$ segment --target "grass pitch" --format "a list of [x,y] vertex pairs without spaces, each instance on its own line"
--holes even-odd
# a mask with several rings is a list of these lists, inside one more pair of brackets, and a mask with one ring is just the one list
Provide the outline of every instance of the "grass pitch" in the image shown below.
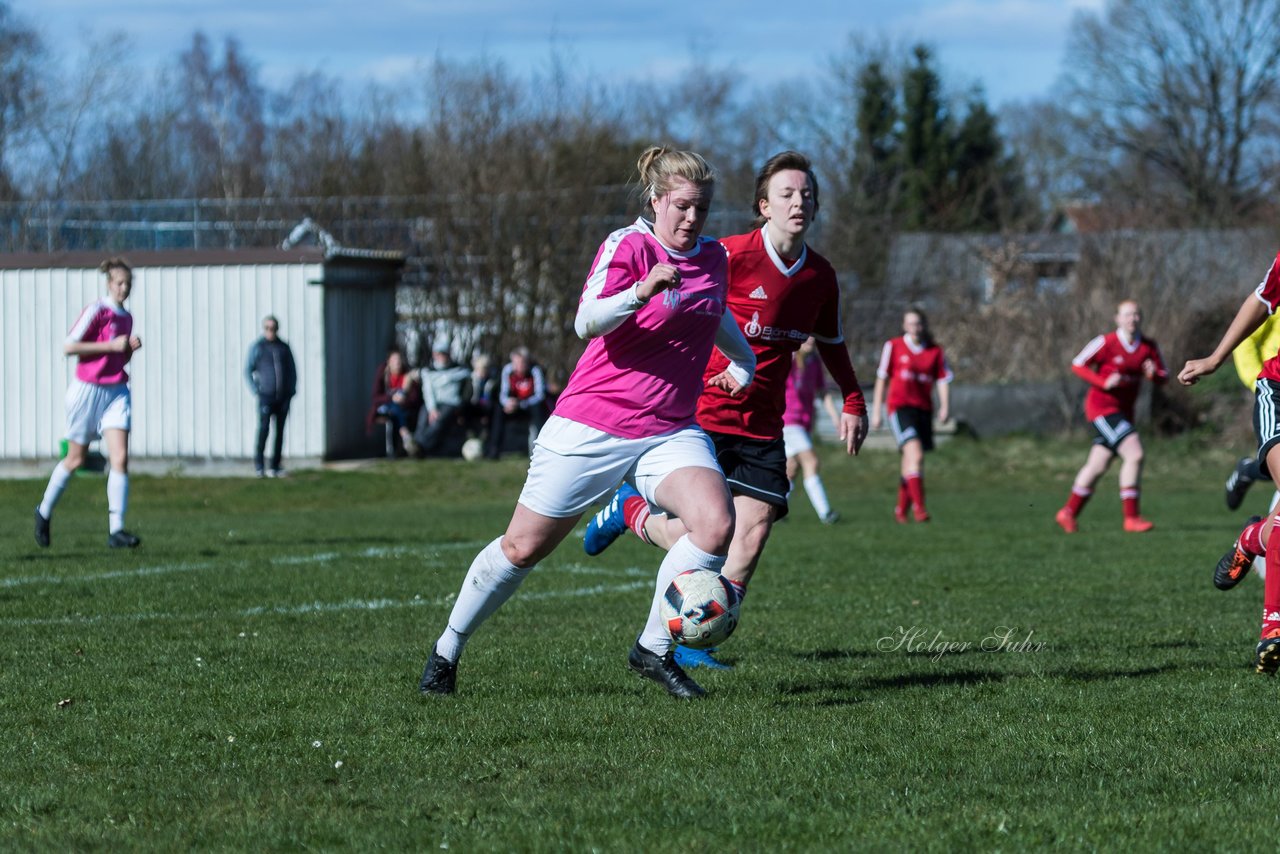
[[[684,705],[626,671],[625,657],[647,611],[658,554],[628,537],[594,560],[568,540],[479,633],[463,658],[457,696],[421,700],[415,683],[472,555],[504,528],[524,474],[519,461],[392,463],[366,473],[306,473],[286,481],[134,477],[129,526],[145,540],[136,552],[107,552],[103,480],[77,477],[57,510],[50,551],[33,546],[29,519],[43,482],[0,481],[5,530],[0,555],[0,849],[182,849],[645,850],[694,847],[714,849],[1263,849],[1274,844],[1276,730],[1267,724],[1279,687],[1248,669],[1260,613],[1261,583],[1254,577],[1227,594],[1211,587],[1211,568],[1246,516],[1225,511],[1220,486],[1235,457],[1188,442],[1149,443],[1143,510],[1158,526],[1147,536],[1121,533],[1114,467],[1070,538],[1052,524],[1086,444],[955,441],[928,458],[930,525],[894,525],[897,455],[883,451],[846,462],[827,452],[824,476],[842,522],[824,528],[799,494],[790,520],[777,527],[749,596],[740,630],[721,650],[733,673],[694,671],[712,696]],[[1258,487],[1245,506],[1261,513],[1270,494]]]

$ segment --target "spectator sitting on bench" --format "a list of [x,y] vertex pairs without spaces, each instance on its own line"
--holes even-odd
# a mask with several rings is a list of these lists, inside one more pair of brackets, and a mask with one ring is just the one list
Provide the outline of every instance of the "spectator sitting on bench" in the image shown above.
[[420,372],[420,378],[423,407],[414,436],[421,454],[445,453],[452,439],[460,437],[464,428],[465,407],[471,400],[471,373],[469,369],[454,362],[447,350],[435,349],[430,367]]
[[390,458],[396,456],[396,437],[398,436],[406,455],[417,455],[417,449],[412,430],[421,402],[421,395],[413,373],[409,369],[402,352],[397,348],[392,348],[374,376],[371,405],[367,418],[367,429],[371,435],[376,424],[382,423],[388,425],[387,454]]
[[503,449],[506,425],[510,422],[525,422],[528,426],[528,446],[530,454],[539,431],[547,417],[545,378],[541,367],[532,361],[528,347],[520,346],[511,351],[509,363],[503,367],[499,379],[497,400],[493,409],[487,457],[497,460]]

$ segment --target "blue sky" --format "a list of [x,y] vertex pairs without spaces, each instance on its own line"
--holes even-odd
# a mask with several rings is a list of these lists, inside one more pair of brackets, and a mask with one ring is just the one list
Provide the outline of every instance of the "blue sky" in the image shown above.
[[715,68],[732,68],[756,84],[793,79],[821,69],[857,35],[899,43],[924,41],[934,45],[949,88],[981,82],[993,107],[1046,95],[1059,73],[1070,22],[1077,11],[1101,11],[1105,0],[804,0],[797,1],[713,0],[658,5],[590,0],[145,0],[10,0],[14,11],[43,33],[59,54],[70,57],[105,32],[128,33],[128,59],[145,69],[167,61],[188,45],[196,28],[217,41],[235,35],[268,84],[281,84],[299,72],[318,71],[344,78],[394,84],[437,55],[454,61],[483,57],[500,60],[516,74],[547,68],[552,52],[567,60],[572,73],[608,81],[673,76],[701,60]]

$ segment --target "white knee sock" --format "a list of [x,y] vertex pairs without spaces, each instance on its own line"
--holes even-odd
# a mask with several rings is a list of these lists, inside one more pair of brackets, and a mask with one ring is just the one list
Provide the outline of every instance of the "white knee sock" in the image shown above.
[[107,490],[109,517],[109,532],[114,533],[123,529],[125,516],[127,510],[129,487],[129,479],[127,473],[110,469],[107,480]]
[[55,466],[49,480],[39,508],[40,514],[46,519],[50,520],[54,507],[67,487],[74,472],[68,471],[60,460]]
[[511,596],[534,567],[520,568],[512,564],[502,552],[500,537],[493,541],[478,554],[470,566],[450,615],[447,627],[436,643],[435,652],[451,661],[457,661],[471,634]]
[[811,504],[820,517],[824,517],[830,513],[830,506],[821,477],[817,474],[804,477],[803,485]]
[[718,573],[725,564],[727,556],[709,554],[694,546],[686,534],[677,541],[667,553],[658,570],[654,596],[646,625],[638,640],[641,646],[659,655],[663,655],[671,648],[672,640],[661,617],[660,603],[673,579],[682,572],[693,569],[707,569]]

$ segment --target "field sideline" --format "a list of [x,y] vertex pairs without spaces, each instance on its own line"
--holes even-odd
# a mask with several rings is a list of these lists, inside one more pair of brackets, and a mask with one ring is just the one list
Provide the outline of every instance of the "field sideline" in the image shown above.
[[286,481],[135,476],[128,525],[145,540],[135,553],[105,549],[105,494],[100,476],[76,477],[53,518],[53,549],[35,548],[29,522],[44,481],[0,480],[0,733],[0,849],[186,849],[643,850],[690,847],[761,850],[1261,849],[1273,845],[1276,809],[1270,756],[1280,736],[1264,723],[1280,688],[1248,669],[1262,602],[1258,578],[1226,594],[1211,587],[1212,567],[1247,514],[1264,510],[1270,494],[1259,486],[1237,514],[1222,506],[1222,482],[1237,454],[1190,439],[1149,442],[1142,511],[1158,525],[1150,535],[1122,534],[1114,466],[1070,538],[1052,523],[1087,443],[953,440],[928,458],[930,525],[894,525],[897,454],[876,450],[846,464],[827,448],[824,475],[842,522],[824,528],[799,494],[790,520],[776,528],[736,634],[722,650],[734,673],[695,672],[712,696],[684,705],[626,671],[625,655],[647,611],[658,554],[629,537],[593,560],[572,539],[548,559],[467,649],[456,697],[419,699],[415,682],[472,555],[503,528],[523,478],[522,463],[391,462],[360,473],[306,472]]

